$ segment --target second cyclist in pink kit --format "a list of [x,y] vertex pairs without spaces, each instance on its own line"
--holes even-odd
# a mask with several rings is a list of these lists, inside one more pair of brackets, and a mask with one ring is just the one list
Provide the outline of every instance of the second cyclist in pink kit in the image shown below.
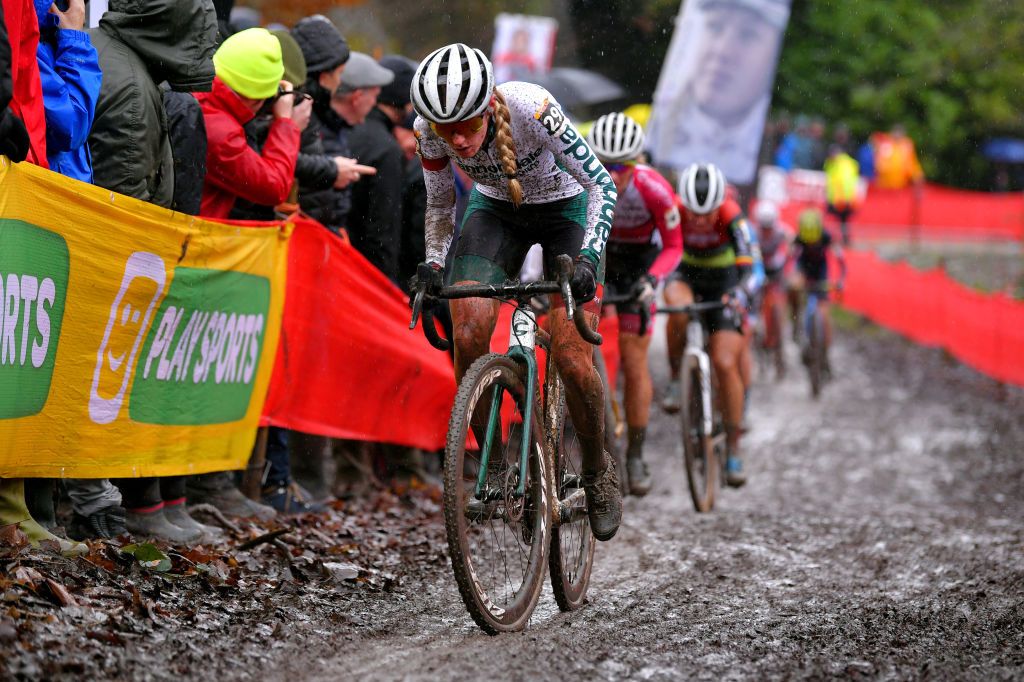
[[628,435],[627,466],[630,494],[643,496],[651,489],[651,478],[642,456],[653,392],[647,358],[653,324],[648,324],[646,332],[641,334],[641,309],[646,307],[653,312],[656,286],[680,263],[683,246],[678,199],[670,183],[651,167],[638,162],[644,146],[644,132],[638,123],[621,113],[604,115],[596,121],[588,136],[588,143],[613,178],[618,194],[611,234],[607,243],[606,296],[633,295],[634,301],[616,305],[620,331],[620,351],[625,382],[624,399]]

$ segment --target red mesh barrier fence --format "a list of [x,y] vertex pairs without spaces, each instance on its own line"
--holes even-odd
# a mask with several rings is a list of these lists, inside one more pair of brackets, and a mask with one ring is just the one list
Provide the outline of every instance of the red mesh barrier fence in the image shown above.
[[848,276],[841,305],[864,315],[877,323],[924,345],[944,348],[961,361],[987,375],[1004,382],[1024,386],[1024,304],[1003,294],[986,294],[969,288],[953,280],[941,270],[919,271],[904,263],[890,263],[867,251],[847,251]]

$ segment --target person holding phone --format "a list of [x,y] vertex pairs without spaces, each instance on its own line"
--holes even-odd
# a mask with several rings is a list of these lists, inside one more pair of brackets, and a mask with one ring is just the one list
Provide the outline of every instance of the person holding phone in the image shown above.
[[[301,132],[309,122],[312,101],[295,95],[293,84],[283,79],[284,69],[280,40],[264,28],[252,28],[235,34],[224,41],[213,56],[216,75],[211,92],[195,94],[202,108],[207,132],[207,175],[204,185],[200,216],[227,219],[236,200],[241,197],[258,204],[277,205],[287,199],[291,188],[298,156]],[[243,126],[254,118],[268,100],[272,100],[271,109],[273,117],[262,152],[258,153],[248,145]]]

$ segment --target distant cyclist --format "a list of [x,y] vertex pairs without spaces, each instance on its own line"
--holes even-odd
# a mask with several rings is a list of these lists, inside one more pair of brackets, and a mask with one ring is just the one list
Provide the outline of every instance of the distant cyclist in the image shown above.
[[[427,192],[425,228],[427,262],[418,269],[418,278],[432,291],[443,285],[445,257],[453,238],[455,201],[452,161],[476,183],[465,212],[450,279],[456,284],[501,283],[516,276],[531,245],[542,245],[546,273],[553,280],[556,256],[566,254],[576,258],[571,290],[580,302],[589,302],[585,316],[596,325],[603,255],[616,203],[616,189],[610,176],[547,90],[535,85],[513,81],[495,87],[491,63],[481,51],[457,42],[434,51],[420,64],[413,77],[411,95],[418,117],[414,124]],[[566,388],[568,408],[581,442],[585,491],[592,531],[599,540],[608,540],[617,532],[621,517],[621,499],[616,472],[604,447],[604,397],[601,379],[593,365],[592,348],[579,335],[556,296],[551,309],[552,353]],[[500,302],[487,299],[451,300],[457,381],[476,359],[488,352]]]
[[652,480],[642,456],[653,393],[647,358],[653,324],[649,324],[644,335],[640,335],[641,311],[645,306],[653,312],[655,289],[677,266],[682,255],[681,219],[676,195],[670,183],[651,167],[637,162],[644,145],[644,131],[638,123],[620,112],[599,117],[587,137],[591,147],[613,178],[618,195],[611,235],[607,245],[606,287],[610,296],[633,295],[636,302],[617,306],[620,350],[625,381],[624,402],[628,432],[627,465],[630,494],[642,496],[649,492]]
[[[722,397],[727,447],[726,484],[737,487],[745,483],[739,444],[744,401],[744,382],[740,371],[746,342],[742,334],[743,312],[757,288],[748,225],[736,200],[726,198],[726,181],[720,170],[712,164],[696,163],[683,170],[679,183],[679,195],[683,206],[682,225],[685,254],[679,267],[669,278],[663,297],[670,306],[686,305],[695,301],[729,300],[734,304],[707,315],[710,352]],[[676,413],[682,405],[678,382],[686,339],[687,316],[670,314],[667,333],[668,351],[672,381],[663,402],[663,409]]]
[[754,215],[756,221],[761,254],[767,281],[781,284],[788,257],[790,245],[793,239],[792,229],[786,224],[780,220],[778,206],[770,200],[762,200],[757,203]]
[[[780,220],[778,206],[770,200],[762,200],[757,203],[754,214],[766,280],[761,292],[759,309],[764,313],[767,305],[766,300],[773,293],[775,298],[770,304],[785,306],[784,294],[786,290],[785,269],[788,262],[790,249],[794,236],[791,227]],[[772,339],[772,343],[781,343],[782,329],[772,329],[778,338]],[[779,354],[780,371],[784,371],[783,354]],[[792,324],[797,325],[796,312]],[[771,323],[768,319],[764,319],[765,326]]]
[[[842,248],[824,228],[822,211],[814,208],[804,210],[800,215],[798,222],[798,234],[791,248],[792,255],[796,263],[796,288],[804,290],[808,295],[814,294],[818,296],[818,305],[823,317],[825,330],[825,346],[826,350],[831,346],[832,332],[828,308],[829,294],[829,274],[828,251],[832,249],[840,269],[840,275],[835,289],[842,291],[846,273],[845,259]],[[804,339],[810,339],[811,307],[807,306],[804,313],[803,325],[805,330]],[[825,359],[825,369],[827,374],[831,374],[827,353]],[[808,360],[807,347],[805,344],[803,358],[806,364]]]

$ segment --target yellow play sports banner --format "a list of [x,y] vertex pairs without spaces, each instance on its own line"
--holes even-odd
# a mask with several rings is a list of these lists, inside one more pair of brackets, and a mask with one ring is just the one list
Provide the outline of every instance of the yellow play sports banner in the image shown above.
[[284,295],[289,229],[227,226],[167,210],[23,163],[15,164],[0,156],[0,477],[123,477],[184,474],[243,468],[250,454],[276,353]]

